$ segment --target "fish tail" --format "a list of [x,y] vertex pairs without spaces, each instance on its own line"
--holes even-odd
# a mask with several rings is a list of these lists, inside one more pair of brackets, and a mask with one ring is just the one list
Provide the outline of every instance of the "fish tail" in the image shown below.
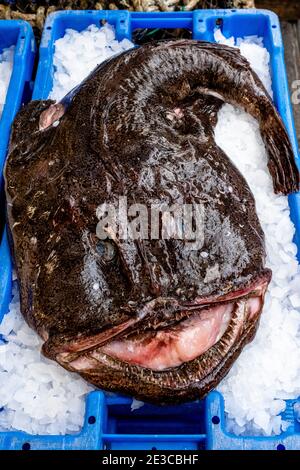
[[293,150],[286,131],[280,118],[276,116],[269,115],[269,118],[263,126],[261,130],[263,139],[267,149],[269,158],[268,161],[268,167],[273,180],[274,193],[278,193],[287,194],[299,191],[299,185],[300,179],[299,170],[295,161]]
[[[252,70],[248,61],[235,49],[227,47],[221,47],[204,45],[204,48],[209,49],[226,63],[228,67],[224,68],[220,63],[219,68],[223,72],[219,75],[223,77],[218,86],[217,90],[224,94],[225,100],[242,107],[259,121],[261,133],[268,152],[268,167],[273,180],[273,184],[275,193],[287,194],[299,191],[299,170],[295,161],[293,149],[281,118],[274,106],[271,97],[256,73]],[[226,88],[223,83],[225,75]],[[234,95],[231,90],[235,91]]]

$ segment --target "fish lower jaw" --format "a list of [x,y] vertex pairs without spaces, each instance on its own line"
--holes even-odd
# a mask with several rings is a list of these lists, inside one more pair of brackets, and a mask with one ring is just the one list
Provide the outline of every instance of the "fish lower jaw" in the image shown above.
[[260,315],[263,305],[265,291],[261,292],[256,296],[247,296],[227,303],[213,304],[195,311],[191,315],[174,326],[125,338],[114,339],[95,349],[83,352],[76,357],[58,354],[56,360],[66,368],[82,373],[99,368],[103,364],[107,365],[112,361],[116,361],[137,367],[149,369],[155,372],[162,372],[177,368],[205,354],[215,346],[222,353],[222,345],[228,337],[233,342],[232,334],[238,340],[249,324],[255,322]]

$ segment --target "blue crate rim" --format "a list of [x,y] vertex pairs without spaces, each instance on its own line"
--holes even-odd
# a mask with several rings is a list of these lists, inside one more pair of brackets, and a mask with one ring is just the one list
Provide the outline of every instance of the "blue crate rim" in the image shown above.
[[[15,50],[13,62],[13,69],[7,92],[6,99],[0,121],[0,130],[2,137],[0,145],[0,149],[6,151],[8,138],[9,138],[10,126],[20,106],[20,101],[22,97],[24,82],[31,80],[32,66],[27,67],[25,66],[29,55],[35,55],[35,43],[31,26],[26,21],[20,20],[0,20],[0,31],[7,31],[11,29],[18,29],[18,37],[17,42],[15,45]],[[0,169],[2,173],[2,166]]]
[[[0,32],[5,34],[6,42],[3,43],[2,49],[10,45],[15,45],[12,74],[10,79],[5,102],[0,120],[0,190],[1,192],[3,182],[2,177],[2,170],[4,165],[9,139],[11,125],[16,114],[21,106],[26,84],[29,84],[31,80],[36,47],[33,32],[31,27],[27,22],[20,20],[0,20]],[[5,305],[7,304],[10,293],[11,263],[9,251],[5,249],[6,243],[6,232],[0,234],[1,243],[0,282],[0,304]],[[8,39],[10,35],[17,38],[14,44]]]
[[[274,13],[267,10],[200,10],[192,12],[160,13],[131,13],[124,11],[68,11],[51,13],[46,21],[40,48],[40,58],[33,96],[34,99],[46,99],[45,93],[49,90],[49,71],[53,66],[53,58],[54,38],[51,31],[57,21],[90,17],[90,23],[94,23],[102,19],[123,22],[122,34],[126,37],[131,20],[138,20],[147,19],[155,21],[160,19],[165,21],[183,19],[192,19],[192,30],[197,29],[197,35],[204,36],[207,27],[206,22],[212,18],[229,18],[233,15],[255,18],[262,15],[268,20],[271,34],[274,59],[277,73],[280,73],[281,81],[278,93],[285,97],[285,102],[279,104],[279,110],[283,116],[297,156],[297,149],[296,139],[290,103],[285,66],[283,58],[283,47],[278,17]],[[20,431],[0,432],[0,439],[4,438],[4,448],[10,444],[16,439],[19,446],[23,442],[27,441],[44,447],[48,443],[50,448],[64,448],[69,445],[76,446],[77,440],[81,439],[81,448],[99,446],[108,435],[102,432],[101,423],[99,427],[89,427],[88,416],[98,408],[100,417],[104,419],[104,407],[115,402],[111,399],[107,398],[101,390],[88,393],[86,403],[84,424],[80,432],[75,434],[59,435],[31,435]],[[222,395],[215,391],[209,394],[205,402],[207,419],[206,424],[206,438],[209,448],[219,448],[223,444],[229,448],[256,448],[261,448],[265,445],[275,448],[280,444],[296,438],[300,449],[300,435],[291,428],[277,436],[260,437],[250,436],[237,437],[226,430],[224,420],[224,401]],[[178,441],[183,435],[157,435],[157,439],[171,439]],[[300,200],[297,195],[291,195],[290,200],[295,205],[300,206]],[[7,239],[5,235],[0,250],[7,254]],[[217,425],[212,426],[210,418],[217,414],[220,420]],[[118,396],[116,402],[129,403],[131,399]],[[130,441],[138,437],[130,434]],[[126,436],[120,435],[115,439],[119,439]],[[87,438],[88,442],[84,441],[80,438]],[[220,442],[215,442],[217,436]],[[148,436],[144,435],[143,440]]]

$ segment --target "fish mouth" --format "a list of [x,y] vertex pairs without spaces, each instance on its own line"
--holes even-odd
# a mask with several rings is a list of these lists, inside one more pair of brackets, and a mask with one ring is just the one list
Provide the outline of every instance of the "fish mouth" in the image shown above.
[[[157,373],[162,373],[172,369],[179,368],[184,364],[201,357],[220,342],[225,334],[233,336],[231,342],[237,342],[247,327],[258,319],[263,308],[265,293],[272,274],[268,271],[257,280],[246,287],[218,297],[199,298],[192,302],[180,304],[176,301],[176,315],[172,315],[174,321],[156,322],[149,323],[149,316],[153,312],[154,300],[145,305],[137,320],[127,322],[97,336],[66,345],[64,350],[57,351],[55,359],[64,367],[70,370],[85,373],[115,361],[140,368],[148,369]],[[167,301],[160,298],[160,302]]]

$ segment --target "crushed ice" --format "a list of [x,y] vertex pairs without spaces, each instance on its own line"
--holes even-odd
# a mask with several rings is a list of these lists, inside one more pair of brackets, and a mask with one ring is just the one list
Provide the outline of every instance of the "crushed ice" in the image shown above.
[[113,56],[134,47],[134,44],[126,38],[119,42],[116,40],[114,28],[107,23],[103,27],[99,28],[94,25],[90,25],[87,29],[81,32],[67,28],[65,36],[55,42],[55,51],[53,64],[55,69],[53,83],[53,88],[49,97],[58,101],[66,95],[70,90],[76,86],[99,64]]
[[11,47],[4,49],[0,55],[0,118],[2,113],[5,102],[10,79],[12,74],[14,54],[15,47],[11,45]]
[[[266,237],[267,265],[273,271],[273,277],[268,290],[258,332],[253,342],[245,348],[240,357],[233,366],[228,375],[218,387],[225,399],[229,430],[237,434],[262,434],[266,435],[277,434],[289,426],[279,414],[285,409],[284,399],[297,398],[300,394],[300,269],[296,258],[297,248],[293,241],[295,229],[290,217],[290,212],[287,197],[274,194],[271,177],[268,171],[266,150],[260,135],[258,123],[245,112],[226,103],[219,112],[217,125],[215,131],[216,141],[236,165],[245,177],[255,197],[257,212]],[[261,39],[250,37],[245,42],[237,41],[242,54],[246,57],[271,94],[271,81],[269,65],[269,53],[263,46]],[[217,31],[217,42],[224,42],[220,31]],[[233,46],[234,38],[225,40]]]
[[2,384],[0,394],[0,407],[4,409],[0,413],[0,429],[16,429],[33,434],[64,434],[79,431],[83,421],[85,406],[85,394],[93,389],[78,376],[70,373],[54,362],[47,359],[40,354],[42,343],[41,339],[28,327],[20,313],[19,295],[16,283],[14,283],[13,294],[13,299],[10,305],[9,314],[5,315],[0,327],[0,335],[2,335],[2,344],[0,340],[0,383]]

